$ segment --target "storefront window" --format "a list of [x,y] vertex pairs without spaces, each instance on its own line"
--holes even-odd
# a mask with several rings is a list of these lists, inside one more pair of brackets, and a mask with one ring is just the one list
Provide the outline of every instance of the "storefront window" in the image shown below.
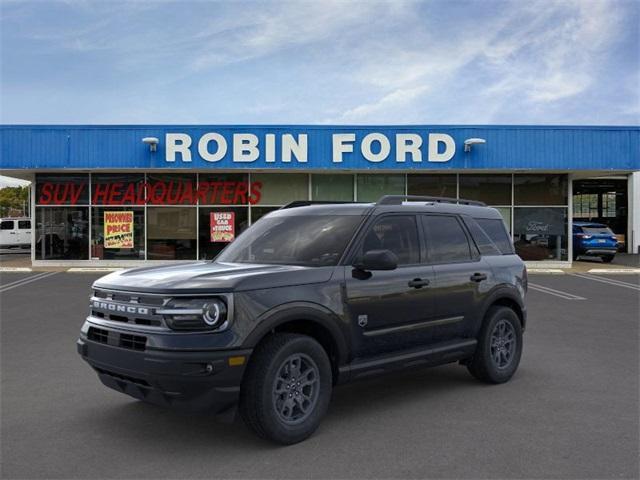
[[502,215],[503,219],[508,231],[511,233],[512,229],[511,220],[511,208],[509,207],[494,207]]
[[354,195],[354,182],[353,175],[327,174],[315,174],[311,176],[312,200],[325,201],[353,201]]
[[252,183],[259,183],[261,187],[261,195],[258,204],[263,205],[284,205],[293,201],[300,200],[308,200],[308,174],[300,174],[274,173],[276,174],[252,174],[251,179]]
[[36,237],[36,259],[41,260],[61,259],[68,260],[88,260],[89,248],[89,225],[88,207],[42,207],[37,209],[36,216],[37,220]]
[[248,207],[211,207],[211,208],[199,208],[199,259],[212,259],[248,227]]
[[92,218],[91,259],[134,260],[144,260],[145,256],[144,221],[144,208],[106,208],[98,207],[92,209]]
[[195,205],[198,199],[197,195],[196,174],[149,174],[147,177],[147,194],[148,204],[155,205]]
[[457,183],[456,175],[444,174],[421,174],[411,175],[407,175],[407,194],[414,195],[435,196],[456,198],[457,194]]
[[536,175],[533,174],[529,175],[515,175],[514,180],[514,197],[515,205],[568,205],[568,182],[567,175],[555,174],[544,174]]
[[405,175],[365,174],[359,174],[357,177],[357,200],[365,202],[374,202],[384,195],[403,195],[405,192]]
[[91,179],[91,205],[144,205],[145,201],[145,185],[144,174],[122,173],[124,174],[92,174]]
[[196,226],[197,212],[196,208],[182,207],[147,207],[147,234],[148,260],[196,259],[196,245],[197,231]]
[[267,214],[271,212],[272,211],[277,210],[281,207],[251,207],[251,221],[252,225],[254,223],[262,217]]
[[464,174],[459,177],[460,184],[459,191],[460,198],[480,201],[490,205],[511,205],[511,175],[483,174],[478,174],[468,175]]
[[517,253],[524,261],[549,260],[567,260],[567,208],[548,208],[522,207],[514,209],[514,224],[513,228],[514,244]]
[[38,174],[36,177],[36,203],[39,205],[88,205],[89,201],[89,174],[68,174],[52,175],[46,174],[42,175]]
[[217,174],[200,174],[198,181],[198,196],[200,205],[240,205],[255,204],[260,200],[261,190],[261,185],[255,182],[249,183],[248,174],[244,173],[237,174],[231,173],[221,173]]

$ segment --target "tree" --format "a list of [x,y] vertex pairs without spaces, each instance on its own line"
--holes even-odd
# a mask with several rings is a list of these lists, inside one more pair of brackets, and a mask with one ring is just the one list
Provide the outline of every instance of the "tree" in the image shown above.
[[28,187],[6,187],[0,189],[0,216],[9,216],[19,214],[26,215],[28,210],[28,204],[29,200],[28,195]]

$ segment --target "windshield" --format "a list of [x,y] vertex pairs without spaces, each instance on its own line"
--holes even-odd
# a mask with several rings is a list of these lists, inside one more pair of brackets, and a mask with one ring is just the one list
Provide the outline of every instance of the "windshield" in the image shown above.
[[216,257],[216,262],[276,264],[311,266],[336,266],[362,218],[361,216],[326,216],[310,215],[308,216],[283,216],[265,217],[253,225]]

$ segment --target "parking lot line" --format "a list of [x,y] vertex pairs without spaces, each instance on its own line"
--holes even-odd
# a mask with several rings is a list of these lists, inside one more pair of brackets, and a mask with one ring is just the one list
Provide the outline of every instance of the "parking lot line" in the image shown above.
[[543,293],[544,293],[568,300],[586,300],[586,298],[582,297],[566,292],[554,289],[542,285],[530,283],[528,285],[530,289]]
[[44,272],[34,275],[10,283],[0,287],[0,293],[19,287],[23,285],[37,281],[56,274],[57,272]]
[[633,284],[617,280],[594,276],[596,275],[580,274],[569,274],[572,276],[578,277],[590,280],[624,288],[628,288],[633,290],[640,291],[640,286],[636,284]]

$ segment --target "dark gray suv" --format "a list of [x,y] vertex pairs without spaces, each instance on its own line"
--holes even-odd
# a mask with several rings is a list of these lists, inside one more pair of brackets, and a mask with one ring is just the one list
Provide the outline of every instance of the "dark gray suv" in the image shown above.
[[208,409],[232,419],[237,405],[246,424],[259,435],[284,444],[299,442],[313,433],[327,410],[334,385],[397,369],[460,362],[479,380],[499,384],[510,379],[519,365],[526,321],[525,295],[528,281],[525,266],[515,252],[499,212],[478,202],[436,197],[387,196],[374,203],[295,202],[260,219],[210,262],[145,267],[112,273],[95,282],[88,315],[77,343],[79,353],[91,365],[105,385],[144,401],[170,406]]

